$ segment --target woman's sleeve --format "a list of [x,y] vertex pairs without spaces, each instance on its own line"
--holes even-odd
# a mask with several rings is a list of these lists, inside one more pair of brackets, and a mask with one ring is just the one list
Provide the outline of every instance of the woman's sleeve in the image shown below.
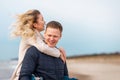
[[[33,38],[28,39],[26,42],[28,45],[34,46],[40,51],[48,55],[55,57],[60,57],[60,53],[61,54],[59,50],[60,49],[54,48],[56,47],[52,48],[47,45],[47,43],[46,45],[44,41],[39,38],[35,39]],[[35,40],[36,40],[36,41],[35,42]]]

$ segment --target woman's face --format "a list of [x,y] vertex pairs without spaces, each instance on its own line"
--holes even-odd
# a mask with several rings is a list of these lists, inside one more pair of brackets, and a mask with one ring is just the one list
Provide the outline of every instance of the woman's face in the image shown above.
[[40,13],[38,16],[37,22],[32,25],[39,31],[39,32],[44,30],[44,26],[45,22],[42,15]]

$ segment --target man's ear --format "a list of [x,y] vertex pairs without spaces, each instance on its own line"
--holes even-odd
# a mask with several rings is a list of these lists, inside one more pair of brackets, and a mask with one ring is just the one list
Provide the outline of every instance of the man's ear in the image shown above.
[[61,40],[62,34],[61,32],[60,38]]

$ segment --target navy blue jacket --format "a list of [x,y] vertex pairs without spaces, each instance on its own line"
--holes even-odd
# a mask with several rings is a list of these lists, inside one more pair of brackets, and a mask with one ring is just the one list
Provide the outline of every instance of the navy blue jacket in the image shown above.
[[59,58],[56,58],[45,54],[39,51],[38,51],[36,47],[33,46],[29,48],[26,53],[23,61],[20,73],[19,80],[31,80],[31,75],[33,74],[37,77],[43,77],[43,80],[64,80],[63,76],[64,78],[64,76],[68,76],[68,72],[67,68],[66,63],[62,63],[64,62]]

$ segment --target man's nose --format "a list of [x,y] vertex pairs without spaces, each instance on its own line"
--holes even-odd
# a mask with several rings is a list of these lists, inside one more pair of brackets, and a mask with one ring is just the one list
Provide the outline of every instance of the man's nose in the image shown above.
[[50,37],[51,40],[54,40],[54,37]]

